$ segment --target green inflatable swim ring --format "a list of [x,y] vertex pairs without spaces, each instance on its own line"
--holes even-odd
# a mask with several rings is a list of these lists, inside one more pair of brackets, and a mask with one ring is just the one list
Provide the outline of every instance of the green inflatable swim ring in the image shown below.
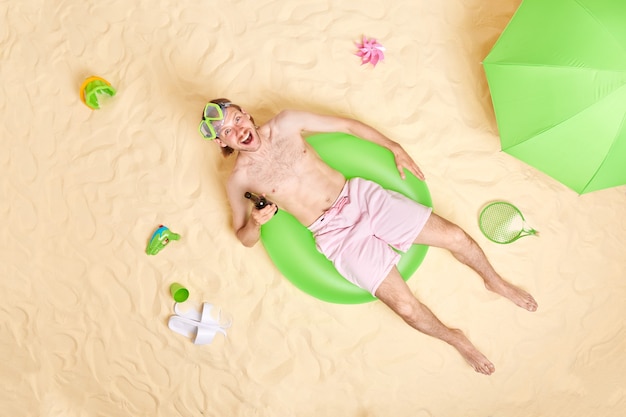
[[[369,302],[376,299],[371,294],[348,281],[339,274],[331,262],[317,250],[312,233],[289,213],[279,210],[272,220],[261,227],[261,240],[269,256],[281,273],[297,287],[303,291],[323,301],[342,304],[353,304]],[[343,133],[323,133],[310,136],[307,140],[325,162],[348,178],[359,177],[374,181],[385,188],[399,192],[424,205],[432,207],[431,197],[426,184],[408,172],[404,181],[400,178],[392,153],[387,149],[371,142]],[[405,282],[415,272],[425,257],[428,247],[424,245],[414,245],[403,254],[397,266]]]

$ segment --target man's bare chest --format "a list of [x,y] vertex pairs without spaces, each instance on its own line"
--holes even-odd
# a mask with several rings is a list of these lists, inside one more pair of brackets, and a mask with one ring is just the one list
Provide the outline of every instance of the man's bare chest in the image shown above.
[[307,151],[305,144],[301,144],[295,145],[287,141],[283,141],[275,144],[269,152],[265,153],[261,159],[253,162],[247,168],[248,177],[262,188],[268,187],[273,189],[280,188],[296,178],[306,163]]

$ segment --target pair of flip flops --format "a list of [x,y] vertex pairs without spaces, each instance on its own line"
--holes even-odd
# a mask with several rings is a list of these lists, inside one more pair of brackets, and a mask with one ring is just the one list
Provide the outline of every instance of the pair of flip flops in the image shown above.
[[173,331],[186,337],[192,339],[193,343],[197,345],[208,344],[212,342],[217,334],[220,333],[226,336],[226,329],[232,325],[232,319],[222,315],[221,309],[216,309],[216,317],[212,316],[213,305],[204,301],[200,311],[191,310],[183,312],[180,312],[179,303],[175,303],[174,308],[175,315],[170,316],[168,323],[168,327]]

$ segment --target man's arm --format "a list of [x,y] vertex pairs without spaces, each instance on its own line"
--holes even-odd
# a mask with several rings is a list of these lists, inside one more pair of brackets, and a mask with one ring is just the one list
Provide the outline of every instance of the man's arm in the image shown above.
[[273,204],[268,205],[260,210],[255,209],[251,210],[252,206],[249,201],[244,199],[244,193],[248,190],[240,183],[236,177],[231,177],[228,183],[227,189],[227,193],[232,212],[233,220],[233,226],[236,235],[243,245],[247,247],[251,247],[255,245],[260,238],[261,225],[269,221],[273,216],[277,207]]
[[284,127],[291,129],[297,129],[301,132],[303,131],[316,132],[341,132],[350,134],[380,145],[388,149],[393,153],[398,171],[399,171],[401,178],[405,179],[405,174],[403,168],[405,168],[419,178],[424,181],[424,175],[413,159],[408,155],[401,145],[385,136],[372,127],[353,119],[322,115],[306,112],[291,110],[287,110],[280,113],[277,117],[279,123]]

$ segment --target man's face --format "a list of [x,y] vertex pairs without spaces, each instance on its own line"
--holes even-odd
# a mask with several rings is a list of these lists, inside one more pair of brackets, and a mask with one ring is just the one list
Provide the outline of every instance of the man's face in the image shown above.
[[260,142],[259,137],[253,122],[248,114],[234,107],[228,107],[225,111],[224,121],[219,126],[215,126],[217,135],[216,141],[223,147],[228,146],[236,150],[246,152],[255,152],[260,146]]

